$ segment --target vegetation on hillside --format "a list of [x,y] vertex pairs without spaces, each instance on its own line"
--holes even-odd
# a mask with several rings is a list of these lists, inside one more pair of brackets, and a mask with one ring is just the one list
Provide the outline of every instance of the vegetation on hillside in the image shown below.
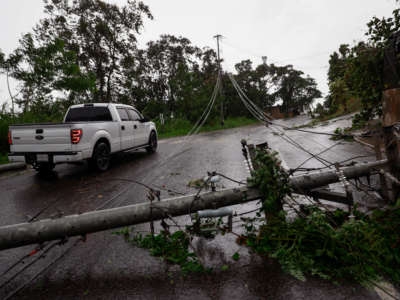
[[400,29],[400,9],[394,9],[392,17],[386,18],[381,18],[373,17],[367,25],[366,35],[367,39],[352,46],[345,44],[340,45],[339,49],[330,56],[328,73],[329,93],[323,105],[317,105],[316,112],[320,115],[324,116],[329,115],[337,115],[339,111],[343,113],[353,112],[349,104],[360,101],[360,112],[355,119],[358,122],[364,122],[382,114],[382,93],[385,87],[383,74],[384,68],[384,50],[393,43],[392,35]]

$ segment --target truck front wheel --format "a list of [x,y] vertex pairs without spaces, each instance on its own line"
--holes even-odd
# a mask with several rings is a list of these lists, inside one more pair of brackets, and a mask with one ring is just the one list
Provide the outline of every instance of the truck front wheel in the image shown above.
[[146,147],[147,152],[151,154],[151,153],[155,153],[157,149],[158,142],[157,141],[157,136],[155,132],[153,131],[152,131],[149,137],[149,145],[150,146]]
[[110,151],[109,147],[106,143],[102,142],[99,142],[95,147],[94,152],[93,150],[93,155],[89,162],[92,167],[99,171],[105,171],[109,168],[110,162]]

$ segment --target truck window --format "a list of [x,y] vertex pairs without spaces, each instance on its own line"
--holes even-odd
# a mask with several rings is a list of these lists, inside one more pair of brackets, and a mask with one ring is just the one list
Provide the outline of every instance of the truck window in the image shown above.
[[130,118],[130,120],[135,121],[139,121],[141,118],[139,114],[134,110],[132,109],[128,109],[128,113]]
[[65,122],[75,122],[98,121],[112,121],[112,117],[108,108],[109,107],[90,106],[92,107],[80,107],[72,108],[69,110],[67,115],[65,119]]
[[129,117],[128,114],[124,108],[117,108],[118,113],[121,119],[121,121],[129,121]]

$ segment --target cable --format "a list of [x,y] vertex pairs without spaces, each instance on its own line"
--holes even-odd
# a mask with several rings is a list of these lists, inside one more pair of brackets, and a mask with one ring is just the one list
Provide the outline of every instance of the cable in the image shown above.
[[[258,108],[256,104],[251,101],[245,94],[231,74],[228,75],[233,85],[237,91],[241,100],[256,119],[263,122],[286,128],[286,127],[275,123],[268,120],[262,110]],[[283,132],[279,130],[285,137],[281,136],[280,137],[294,146],[298,148],[317,159],[319,161],[326,166],[329,166],[326,164],[333,164],[327,160],[320,157],[312,153],[308,150],[303,147]]]
[[189,216],[191,216],[192,205],[200,198],[199,196],[203,188],[207,186],[212,176],[210,175],[209,174],[206,180],[205,180],[203,184],[198,191],[194,197],[193,201],[190,203],[189,208]]
[[291,144],[297,148],[305,152],[319,161],[324,165],[329,168],[333,165],[333,163],[314,154],[308,150],[303,147],[298,143],[288,136],[283,133],[283,135],[277,135],[280,137],[284,140],[290,144]]
[[9,294],[3,299],[6,300],[7,300],[11,298],[21,291],[23,289],[34,280],[56,263],[60,260],[66,255],[67,255],[69,251],[70,251],[82,240],[79,238],[66,250],[59,256],[50,263],[44,268],[42,269],[38,272],[26,282],[20,286],[15,290]]
[[[330,150],[336,146],[342,143],[340,142],[338,142],[328,147],[322,151],[315,155],[320,155]],[[290,170],[291,173],[297,172],[295,171],[302,166],[310,160],[314,158],[315,157],[311,157],[305,160],[299,165],[295,168]]]
[[[208,118],[209,114],[210,113],[215,102],[216,96],[218,92],[219,87],[221,83],[221,76],[219,71],[216,84],[211,98],[206,108],[203,112],[203,113],[196,123],[192,129],[193,129],[198,126],[197,131],[201,128],[207,118]],[[192,131],[193,130],[189,131],[188,135],[192,135]],[[207,117],[203,118],[205,114],[206,116]],[[201,124],[200,121],[203,120],[203,121]],[[193,131],[196,132],[196,130]],[[199,124],[200,122],[200,126]]]
[[[217,95],[220,87],[221,81],[221,73],[219,70],[216,84],[213,91],[209,104],[204,111],[202,115],[196,123],[196,124],[188,134],[183,139],[181,147],[174,152],[156,165],[158,167],[164,166],[165,164],[170,163],[172,159],[174,159],[178,156],[190,150],[191,148],[186,149],[182,150],[186,145],[189,140],[188,139],[192,137],[198,133],[208,118],[214,106]],[[150,174],[142,181],[144,181],[152,174]],[[168,183],[169,178],[166,182]],[[196,125],[198,127],[195,129]]]
[[240,185],[244,185],[247,183],[240,181],[236,180],[225,175],[217,172],[214,172],[215,174],[220,176],[231,181],[235,183],[238,183]]
[[133,184],[128,185],[125,189],[124,189],[120,191],[115,195],[105,202],[103,203],[95,209],[95,211],[98,210],[105,208],[108,204],[112,202],[116,199],[121,195],[130,189]]
[[[302,170],[300,171],[315,171],[325,169],[329,167],[334,166],[334,162],[333,164],[331,164],[331,165],[319,168],[298,168],[295,172]],[[348,161],[360,158],[373,157],[376,155],[361,155],[359,156],[352,157],[350,158],[339,162],[337,163],[342,164]],[[353,165],[352,163],[351,165]]]
[[56,246],[61,244],[59,243],[61,242],[55,242],[46,248],[41,255],[36,258],[28,264],[26,265],[19,271],[4,282],[0,285],[0,289],[2,288],[15,278],[20,274],[27,269],[32,265],[42,258],[46,256],[44,255],[47,253]]
[[25,260],[27,258],[32,256],[38,252],[43,250],[43,247],[37,247],[29,253],[22,257],[7,269],[0,275],[1,278],[13,269],[19,264]]
[[236,217],[237,217],[253,213],[259,211],[261,208],[262,207],[255,209],[249,211],[234,215]]
[[[282,135],[279,135],[280,137],[289,143],[311,155],[311,158],[315,158],[328,167],[330,167],[330,166],[326,164],[326,162],[332,164],[330,165],[334,165],[325,159],[319,157],[318,154],[314,154],[309,151],[292,139],[279,129],[277,130],[282,132]],[[243,92],[238,85],[231,74],[228,74],[231,76],[229,76],[233,84],[237,90],[240,96],[240,92],[244,94]],[[257,106],[253,103],[253,109],[257,111],[258,109],[258,116],[263,120],[267,123],[271,123],[272,122],[266,121],[265,121],[264,116],[259,110]],[[251,100],[247,98],[248,101],[252,101]],[[323,204],[319,202],[320,205],[324,205]],[[243,100],[241,96],[242,102]],[[311,201],[310,198],[309,201]]]
[[[220,82],[220,73],[215,87],[214,92],[209,103],[203,113],[201,117],[185,138],[184,141],[192,134],[196,134],[200,129],[208,117],[215,102],[216,97],[218,90]],[[22,272],[32,265],[41,258],[49,251],[59,243],[54,243],[47,248],[46,248],[39,258],[36,259],[26,266],[19,272],[9,279],[5,284],[9,282]],[[107,201],[97,208],[95,210],[103,208],[113,201],[123,193],[127,191],[131,186],[130,184],[127,188],[121,191],[116,195]],[[153,189],[151,187],[143,183],[134,180],[124,179],[117,179],[132,182],[143,186],[149,189]],[[58,199],[50,205],[46,207],[36,215],[32,220],[36,219],[40,214],[58,201]],[[209,177],[197,194],[195,199],[195,201],[202,190],[207,184],[210,177]],[[247,106],[254,111],[253,112],[257,114],[257,111],[255,107]],[[39,274],[47,269],[45,267]],[[63,254],[64,255],[67,253],[69,249]],[[170,159],[168,157],[166,160]],[[22,288],[26,286],[25,284]],[[225,175],[221,175],[225,177]],[[33,277],[33,279],[37,277]]]
[[[160,161],[148,168],[146,170],[150,169],[154,169],[157,167],[161,167],[170,162],[177,157],[190,150],[191,149],[183,149],[186,145],[189,140],[193,135],[197,134],[207,119],[214,105],[218,91],[221,79],[220,73],[219,74],[210,100],[202,114],[195,124],[187,134],[183,137],[181,146],[174,152]],[[128,187],[120,192],[112,198],[105,203],[107,204],[118,198],[122,194],[131,188],[132,185],[128,185]],[[149,173],[142,181],[146,181],[153,174]],[[121,202],[122,204],[126,202],[126,199]],[[103,205],[100,207],[102,208],[105,206]],[[179,192],[178,194],[184,194]]]
[[[271,124],[270,120],[265,120],[267,119],[263,112],[249,99],[248,99],[246,95],[246,100],[252,103],[252,108],[243,98],[244,92],[242,91],[233,77],[231,73],[228,75],[233,85],[237,91],[241,100],[256,119],[267,124]],[[329,165],[327,164],[332,164],[332,163],[325,159],[319,157],[303,147],[298,143],[279,129],[275,129],[282,133],[282,135],[278,135],[287,142],[291,144],[301,150],[314,157],[327,167]]]
[[[107,178],[107,180],[123,181],[130,182],[143,186],[149,190],[153,190],[154,188],[148,185],[143,183],[136,180],[129,179],[123,178]],[[186,193],[184,193],[168,188],[157,186],[153,184],[152,184],[155,188],[181,195],[186,195]]]
[[[278,124],[274,122],[269,122],[272,124],[281,127],[285,130],[291,131],[290,130],[302,132],[315,134],[320,135],[326,135],[328,136],[348,138],[358,137],[360,135],[346,134],[341,134],[322,132],[306,130],[298,128],[290,128],[283,125]],[[363,135],[363,137],[370,137],[370,135]]]
[[[46,243],[45,243],[34,249],[29,253],[23,256],[7,269],[0,275],[3,276],[5,275],[21,263],[26,259],[43,250]],[[57,203],[62,199],[60,198],[57,199],[46,206],[35,215],[28,220],[28,223],[30,223],[34,221],[36,219],[44,212],[52,206]]]

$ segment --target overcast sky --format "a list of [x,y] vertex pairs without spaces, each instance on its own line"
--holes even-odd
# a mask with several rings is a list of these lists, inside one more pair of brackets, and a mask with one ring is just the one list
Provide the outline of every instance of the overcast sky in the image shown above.
[[[281,0],[277,1],[265,0],[196,0],[144,0],[154,14],[154,20],[146,22],[138,43],[143,47],[147,41],[157,39],[161,33],[187,37],[197,46],[216,47],[214,34],[220,34],[225,37],[222,43],[222,57],[225,61],[224,68],[232,71],[235,63],[250,58],[256,65],[261,63],[261,56],[267,56],[270,63],[291,64],[317,80],[319,88],[325,95],[328,90],[326,77],[329,55],[343,43],[352,44],[365,38],[366,24],[373,16],[388,18],[396,7],[395,0]],[[0,49],[8,55],[18,44],[18,40],[22,34],[28,32],[43,16],[43,4],[41,0],[1,0],[0,19]],[[0,103],[9,100],[5,76],[0,78]],[[127,0],[108,0],[123,5]],[[11,86],[13,93],[18,92],[13,82]]]

